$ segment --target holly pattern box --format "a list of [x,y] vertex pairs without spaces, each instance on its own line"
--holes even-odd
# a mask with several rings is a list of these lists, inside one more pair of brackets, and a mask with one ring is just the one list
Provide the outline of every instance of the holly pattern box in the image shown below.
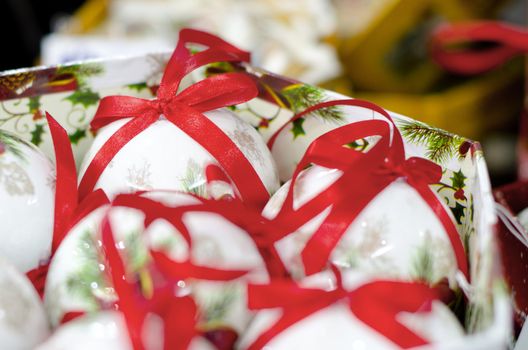
[[[468,257],[470,269],[470,284],[464,286],[468,299],[463,322],[468,334],[454,349],[503,349],[510,340],[511,314],[509,299],[501,274],[495,237],[496,216],[484,157],[478,143],[433,127],[407,117],[391,113],[391,115],[404,138],[406,155],[426,158],[442,166],[442,180],[432,187],[451,210]],[[89,126],[102,97],[112,95],[126,95],[147,98],[154,97],[169,57],[168,52],[137,57],[88,61],[53,67],[40,67],[0,73],[0,130],[5,130],[37,146],[53,160],[54,154],[52,141],[45,117],[45,110],[53,115],[66,130],[78,165],[93,141],[95,133]],[[321,102],[347,98],[341,95],[267,72],[251,65],[219,63],[211,65],[185,78],[185,86],[205,76],[230,71],[244,71],[253,77],[259,87],[259,97],[245,104],[229,107],[232,111],[255,128],[266,141],[294,114]],[[371,111],[351,106],[335,106],[318,110],[289,124],[275,140],[272,150],[278,169],[281,182],[288,181],[296,166],[295,159],[299,159],[311,141],[338,126],[357,121],[380,118]],[[428,258],[437,252],[433,241],[419,247],[410,269],[420,279],[433,280],[435,272]],[[16,182],[27,181],[27,176],[9,171],[9,165],[0,155],[0,185],[8,190],[14,188],[30,188],[31,184]],[[148,164],[138,164],[128,171],[139,184],[149,182]],[[190,185],[203,176],[194,164],[189,164],[188,175]],[[251,140],[243,139],[243,134],[237,135],[235,131],[231,138],[251,149]],[[0,143],[9,146],[16,143],[10,141],[10,133],[0,132]],[[364,138],[350,146],[361,149],[368,148],[371,140]],[[360,242],[355,257],[368,250],[368,242]]]

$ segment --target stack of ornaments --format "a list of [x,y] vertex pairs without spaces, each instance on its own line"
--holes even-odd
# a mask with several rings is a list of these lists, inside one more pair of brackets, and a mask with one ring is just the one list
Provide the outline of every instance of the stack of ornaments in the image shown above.
[[[318,104],[292,117],[266,144],[257,130],[233,113],[230,107],[254,99],[259,91],[250,75],[235,72],[214,74],[180,91],[179,82],[194,70],[216,62],[247,62],[250,55],[207,33],[183,29],[177,48],[170,60],[154,100],[124,96],[103,97],[90,127],[98,133],[77,174],[67,134],[51,115],[47,116],[56,154],[56,169],[37,149],[1,131],[0,175],[5,193],[0,216],[7,225],[2,234],[0,280],[1,340],[8,349],[287,349],[330,349],[353,348],[392,349],[422,347],[448,348],[466,335],[461,323],[465,300],[459,282],[468,279],[468,259],[451,211],[430,186],[441,181],[442,168],[424,158],[406,157],[403,139],[387,111],[361,100],[339,100]],[[313,112],[330,110],[347,105],[373,114],[372,120],[353,121],[334,127],[292,152],[280,144],[284,134],[300,120],[308,120]],[[191,55],[188,44],[206,45],[207,49]]]

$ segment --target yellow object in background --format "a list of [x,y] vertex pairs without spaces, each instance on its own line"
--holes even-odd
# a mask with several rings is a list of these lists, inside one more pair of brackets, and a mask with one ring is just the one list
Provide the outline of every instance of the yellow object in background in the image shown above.
[[352,96],[371,101],[389,110],[406,115],[413,115],[417,119],[434,126],[476,140],[481,140],[485,138],[486,134],[516,122],[520,114],[523,96],[522,67],[517,61],[498,70],[466,81],[437,92],[422,94],[371,92],[354,92]]
[[449,19],[453,21],[483,18],[492,18],[497,16],[499,11],[511,1],[509,0],[434,0],[434,6]]
[[[339,45],[340,56],[347,74],[355,88],[368,91],[388,91],[412,93],[427,92],[441,79],[445,72],[433,62],[428,51],[428,41],[433,30],[442,23],[486,16],[493,16],[499,5],[508,1],[488,1],[476,0],[472,1],[456,0],[383,0],[383,6],[378,7],[375,15],[371,15],[371,20],[355,33],[344,34]],[[355,20],[351,16],[350,21]]]
[[74,14],[72,19],[67,26],[66,31],[71,34],[83,34],[91,30],[96,27],[106,19],[108,13],[109,3],[112,0],[87,0]]

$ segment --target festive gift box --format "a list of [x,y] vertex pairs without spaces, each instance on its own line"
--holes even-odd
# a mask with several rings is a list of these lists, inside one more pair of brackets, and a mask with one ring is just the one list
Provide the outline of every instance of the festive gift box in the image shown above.
[[[230,96],[229,110],[254,127],[268,144],[277,166],[277,176],[283,182],[299,178],[299,184],[318,174],[298,178],[304,163],[303,155],[309,146],[313,156],[325,149],[314,146],[313,140],[319,140],[319,147],[332,144],[332,139],[343,129],[336,126],[364,125],[366,129],[349,147],[353,149],[371,149],[365,154],[379,157],[379,149],[388,145],[389,138],[397,155],[390,166],[377,175],[384,186],[403,175],[435,211],[438,216],[452,221],[441,223],[446,229],[452,225],[459,247],[455,254],[462,272],[449,274],[450,282],[456,283],[464,295],[464,307],[457,310],[467,334],[455,339],[443,339],[446,349],[505,349],[510,340],[511,324],[511,309],[501,273],[494,229],[496,219],[485,162],[478,143],[446,132],[397,114],[389,114],[369,103],[351,100],[339,94],[276,75],[244,63],[214,63],[184,78],[182,85],[191,87],[180,95],[166,95],[177,91],[177,85],[159,83],[162,76],[183,78],[183,74],[172,65],[164,69],[170,55],[163,53],[130,58],[88,61],[53,67],[43,67],[5,72],[0,77],[0,127],[35,145],[52,159],[57,154],[57,177],[63,179],[66,147],[56,147],[57,125],[44,118],[44,111],[51,113],[64,128],[78,166],[94,144],[93,117],[98,107],[98,123],[116,123],[116,113],[125,118],[141,112],[147,123],[169,123],[164,119],[158,120],[160,111],[174,123],[183,123],[184,119],[175,120],[176,110],[171,108],[171,103],[190,113],[195,113],[190,105],[203,111],[219,104],[217,96]],[[425,232],[413,264],[403,268],[418,279],[441,284],[445,276],[431,268],[431,257],[442,250],[430,246],[434,238]],[[265,162],[251,133],[234,121],[230,136],[237,145],[259,164]],[[309,295],[320,295],[322,304],[364,291],[355,280],[355,291],[347,291],[335,273],[338,289],[333,295],[321,290],[314,294],[312,289],[302,289]],[[189,192],[199,195],[194,186],[206,177],[226,182],[226,175],[209,168],[204,175],[192,168],[189,178],[181,179]],[[134,184],[129,190],[148,189],[150,168],[138,166],[125,169]],[[130,287],[120,282],[116,251],[113,247],[112,277],[123,303],[129,302]],[[270,184],[263,188],[238,188],[243,200],[259,202],[259,196],[251,197],[252,192],[276,192],[278,185],[270,174]],[[239,78],[238,84],[256,83],[257,89],[227,91],[230,82],[221,75],[226,71]],[[293,201],[294,192],[283,187],[264,209],[272,212],[277,201]],[[204,75],[213,78],[218,84],[206,91],[217,93],[210,98],[199,93],[205,85],[201,79]],[[388,193],[392,207],[383,206],[383,210],[397,219],[397,197]],[[107,248],[115,245],[106,218],[102,239],[110,242]],[[191,318],[196,312],[196,306],[189,306],[188,299],[179,297],[180,307],[187,309]],[[233,200],[225,217],[234,216],[244,209]],[[362,173],[360,168],[350,177],[364,180],[377,174]],[[57,192],[65,197],[70,195],[62,181],[57,181]],[[60,250],[75,239],[73,232],[64,240],[55,257],[59,259]],[[402,246],[413,249],[414,242],[401,235]],[[167,208],[153,203],[156,215],[164,215]],[[1,172],[4,187],[11,180],[9,172]],[[259,249],[263,243],[257,232],[252,238]],[[122,221],[125,226],[133,226],[139,220],[133,218]],[[72,211],[71,205],[60,206],[58,213]],[[193,137],[200,138],[212,130],[203,129]],[[346,167],[349,160],[336,158],[336,163]],[[358,254],[368,253],[369,246],[362,244]],[[152,98],[157,94],[158,99],[152,101],[138,100],[131,97]],[[297,266],[293,264],[284,267],[295,275]],[[179,126],[192,133],[194,123]],[[105,203],[92,198],[92,209]],[[166,267],[172,265],[158,256],[157,262]],[[257,224],[247,226],[248,233],[259,228]],[[397,221],[398,229],[407,230],[404,223]],[[198,66],[200,58],[186,58]],[[238,57],[248,58],[239,51],[231,51]],[[261,303],[252,304],[255,309],[267,307]],[[212,51],[222,58],[229,57],[218,51]],[[5,198],[0,205],[9,205],[10,200]],[[411,257],[401,257],[400,266]],[[110,95],[127,95],[107,99],[102,99]],[[399,129],[403,138],[393,131],[395,126]],[[60,275],[54,274],[50,281],[60,279]],[[108,165],[109,169],[118,168],[117,163]],[[360,186],[352,181],[346,187]],[[389,130],[393,130],[392,138],[386,137]],[[347,148],[339,147],[340,152],[348,152]],[[329,154],[319,153],[320,160]],[[383,137],[377,142],[378,130]],[[244,172],[246,178],[256,175]],[[4,160],[0,157],[0,166],[4,166]],[[81,171],[90,172],[83,165]],[[73,193],[77,187],[73,179]],[[8,219],[25,220],[21,217]],[[295,112],[296,117],[288,122]]]

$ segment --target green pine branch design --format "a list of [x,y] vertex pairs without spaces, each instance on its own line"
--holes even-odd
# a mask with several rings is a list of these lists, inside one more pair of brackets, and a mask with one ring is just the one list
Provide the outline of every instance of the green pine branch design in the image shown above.
[[437,162],[443,162],[452,157],[459,155],[459,149],[465,139],[459,136],[455,135],[443,130],[428,126],[427,124],[417,121],[408,121],[406,120],[398,122],[398,126],[402,134],[407,140],[409,142],[418,145],[422,145],[426,147],[426,156],[431,160]]
[[[326,97],[324,90],[310,85],[300,84],[295,84],[284,88],[281,92],[284,98],[288,101],[293,112],[297,113],[301,112],[307,108],[326,101]],[[332,106],[323,108],[313,112],[313,115],[321,118],[326,121],[339,122],[343,122],[343,115],[337,106]]]
[[184,177],[180,179],[183,191],[185,192],[194,194],[200,197],[207,198],[207,189],[206,182],[204,177],[202,168],[195,161],[191,159],[188,164]]
[[212,298],[208,300],[204,309],[206,310],[204,316],[206,323],[222,323],[231,307],[233,302],[237,299],[239,292],[235,286],[231,285],[232,286],[228,286],[220,292],[216,294]]
[[66,282],[67,288],[70,293],[89,303],[95,309],[97,309],[100,303],[94,292],[95,288],[102,290],[107,287],[107,283],[99,266],[101,259],[96,244],[93,239],[90,231],[85,231],[81,237],[78,245],[79,255],[82,260],[82,266],[73,274],[69,276]]
[[126,236],[124,240],[126,249],[127,261],[127,265],[130,266],[132,272],[136,272],[146,265],[149,259],[149,254],[141,238],[141,233],[138,231],[133,231]]
[[0,131],[0,144],[2,144],[5,148],[5,149],[11,153],[16,157],[22,160],[26,160],[23,152],[20,147],[23,142],[16,136],[8,132],[1,130]]
[[421,246],[418,247],[414,257],[411,270],[413,277],[421,281],[431,284],[434,282],[435,269],[434,262],[432,247],[430,243],[430,239],[426,238]]

